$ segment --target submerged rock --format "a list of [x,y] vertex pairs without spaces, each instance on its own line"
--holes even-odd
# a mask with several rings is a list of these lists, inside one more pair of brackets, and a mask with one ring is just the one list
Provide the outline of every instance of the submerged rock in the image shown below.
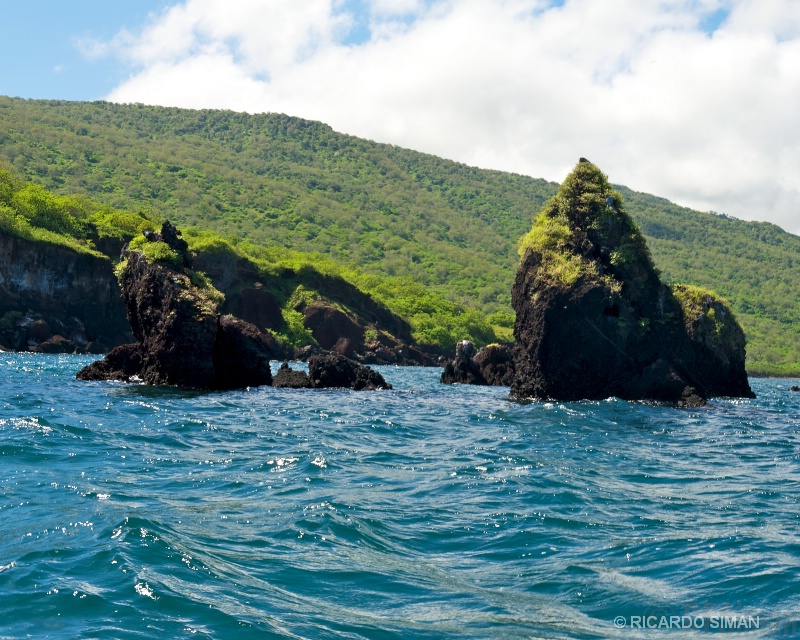
[[753,396],[745,371],[745,337],[728,306],[708,291],[688,286],[668,287],[661,283],[642,234],[624,210],[622,199],[595,165],[582,159],[539,214],[531,231],[521,241],[522,256],[511,295],[516,313],[512,395],[516,397],[565,400],[600,399],[615,396],[625,399],[662,401],[695,406],[711,396]]
[[292,388],[346,388],[356,390],[366,390],[389,389],[393,388],[380,374],[371,369],[340,354],[333,352],[317,353],[308,360],[309,372],[292,370],[285,361],[281,366],[273,381],[273,387]]

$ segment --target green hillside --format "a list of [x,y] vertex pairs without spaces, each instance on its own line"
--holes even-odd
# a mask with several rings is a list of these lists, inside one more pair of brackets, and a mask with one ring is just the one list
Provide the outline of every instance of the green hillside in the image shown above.
[[[347,311],[357,318],[365,314],[374,318],[373,328],[384,330],[387,322],[391,330],[395,317],[407,323],[411,335],[397,335],[435,353],[449,353],[459,339],[468,338],[482,345],[496,340],[497,336],[480,311],[466,308],[407,278],[370,275],[341,265],[322,254],[296,251],[280,247],[261,247],[234,237],[227,239],[212,231],[186,228],[184,236],[198,261],[256,274],[278,302],[283,320],[274,333],[288,347],[299,347],[315,343],[314,337],[303,325],[303,316],[295,308],[299,301],[324,300]],[[117,262],[124,241],[142,247],[150,260],[171,262],[179,257],[163,243],[145,243],[142,230],[159,230],[162,221],[156,216],[120,210],[96,202],[86,196],[56,195],[37,184],[24,181],[0,164],[0,237],[7,235],[46,245],[56,245]],[[4,330],[11,330],[26,310],[5,303],[16,296],[7,293],[0,278],[0,339]]]
[[[0,156],[26,177],[58,193],[83,193],[114,207],[165,216],[183,226],[194,225],[248,241],[254,245],[323,253],[335,262],[368,274],[405,277],[438,291],[451,300],[495,315],[495,323],[508,324],[511,285],[517,264],[517,240],[530,228],[532,216],[557,189],[554,183],[518,175],[477,169],[436,157],[336,133],[326,125],[277,114],[252,115],[210,110],[199,111],[131,105],[0,99]],[[800,239],[766,223],[750,223],[678,207],[664,200],[622,188],[627,210],[642,228],[665,279],[711,287],[730,301],[748,335],[748,369],[760,373],[800,375],[800,325],[796,301],[800,298]]]

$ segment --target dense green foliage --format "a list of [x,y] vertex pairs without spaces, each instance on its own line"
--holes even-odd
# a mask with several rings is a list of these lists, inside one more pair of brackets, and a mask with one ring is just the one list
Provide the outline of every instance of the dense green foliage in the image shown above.
[[[326,298],[325,282],[338,279],[354,285],[360,292],[371,296],[410,324],[414,341],[440,351],[450,351],[459,339],[468,338],[479,344],[491,343],[497,336],[480,313],[447,299],[408,278],[367,275],[356,269],[342,266],[323,254],[299,252],[278,247],[261,247],[233,236],[226,239],[214,232],[189,227],[184,234],[193,253],[227,255],[231,260],[244,259],[253,263],[283,304],[282,312],[285,324],[279,335],[288,345],[298,346],[313,343],[313,339],[302,323],[302,315],[293,309],[300,291],[306,291],[314,298]],[[148,241],[140,232],[145,229],[155,230],[161,225],[158,219],[101,206],[84,196],[56,196],[39,185],[27,183],[9,170],[0,168],[0,231],[27,239],[52,243],[99,255],[94,242],[104,237],[130,241],[130,250],[141,251],[150,261],[180,267],[182,258],[165,243]],[[221,303],[220,295],[202,273],[191,271],[189,275],[194,286],[207,293],[209,298]],[[121,274],[125,264],[118,265],[117,273]]]
[[639,229],[626,212],[620,194],[611,187],[606,176],[592,163],[581,160],[563,182],[555,196],[548,200],[536,218],[530,231],[521,238],[519,249],[521,255],[527,248],[534,249],[540,256],[539,276],[570,286],[581,276],[597,279],[604,278],[611,289],[620,292],[624,287],[633,294],[642,288],[652,286],[655,270],[645,241]]
[[0,231],[30,240],[39,241],[65,246],[78,251],[100,255],[95,246],[95,242],[103,238],[122,238],[127,232],[129,236],[153,225],[150,219],[139,214],[114,210],[106,205],[100,205],[85,196],[58,196],[48,191],[40,185],[25,182],[12,171],[0,165]]
[[483,171],[432,157],[335,133],[326,125],[280,115],[250,115],[220,111],[199,111],[114,104],[29,101],[0,98],[0,153],[18,172],[56,192],[85,193],[117,208],[149,211],[152,207],[181,227],[195,226],[247,238],[253,242],[327,254],[340,263],[349,264],[375,274],[410,277],[422,285],[438,287],[455,301],[493,311],[510,310],[510,275],[516,264],[512,243],[529,227],[530,213],[537,210],[553,190],[549,183],[504,173]]
[[151,263],[159,263],[176,268],[182,267],[182,259],[178,252],[173,249],[163,241],[151,242],[146,239],[142,234],[132,239],[129,246],[129,250],[141,252]]
[[[509,314],[518,239],[531,228],[532,217],[556,191],[557,184],[517,175],[478,169],[392,146],[338,134],[325,125],[276,114],[251,115],[211,110],[198,111],[129,105],[0,99],[0,155],[27,178],[58,194],[84,193],[110,206],[168,217],[181,226],[194,225],[244,239],[255,246],[318,252],[363,274],[405,277],[405,282],[437,291],[464,308],[477,307],[487,313]],[[800,375],[800,273],[800,239],[766,223],[751,223],[682,208],[657,198],[618,187],[628,213],[642,229],[663,279],[711,287],[729,300],[748,335],[748,370],[763,373]]]

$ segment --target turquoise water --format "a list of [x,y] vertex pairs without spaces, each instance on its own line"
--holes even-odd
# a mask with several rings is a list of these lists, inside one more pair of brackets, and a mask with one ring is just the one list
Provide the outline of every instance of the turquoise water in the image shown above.
[[719,400],[706,409],[680,410],[617,401],[558,404],[508,402],[506,389],[439,385],[439,369],[377,367],[396,390],[385,392],[271,389],[202,393],[110,383],[77,382],[73,376],[91,357],[0,354],[0,638],[460,638],[585,638],[800,637],[800,393],[789,393],[790,380],[752,380],[757,400]]

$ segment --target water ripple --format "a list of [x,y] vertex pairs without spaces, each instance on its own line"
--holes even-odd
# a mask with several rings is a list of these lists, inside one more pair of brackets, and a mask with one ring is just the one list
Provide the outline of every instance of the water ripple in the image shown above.
[[[800,626],[800,394],[789,393],[787,380],[754,380],[756,400],[718,399],[708,408],[683,410],[619,401],[519,404],[508,401],[508,389],[438,385],[438,369],[381,368],[396,390],[376,393],[257,388],[223,394],[110,383],[78,383],[73,374],[91,358],[4,353],[0,369],[4,391],[0,416],[0,591],[0,636],[123,638],[651,638],[653,630],[630,628],[637,616],[757,616],[760,627],[737,631],[736,637],[792,637]],[[707,637],[709,628],[675,631],[673,637]],[[613,625],[621,615],[627,627]]]

